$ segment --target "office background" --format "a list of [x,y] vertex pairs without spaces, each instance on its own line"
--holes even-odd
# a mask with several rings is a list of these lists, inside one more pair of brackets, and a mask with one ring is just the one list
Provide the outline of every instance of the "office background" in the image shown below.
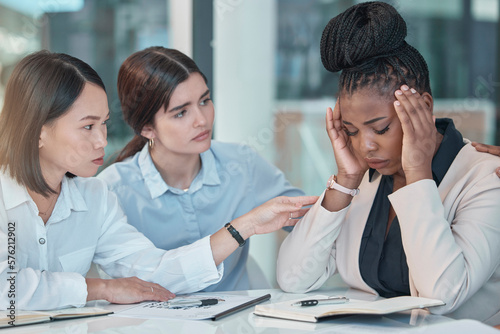
[[[110,163],[113,156],[133,135],[123,122],[116,90],[116,78],[121,63],[131,53],[155,45],[176,48],[193,57],[208,78],[216,112],[214,139],[247,144],[284,171],[290,181],[310,194],[320,194],[330,174],[335,173],[335,164],[329,141],[324,130],[324,114],[327,106],[333,106],[338,76],[323,69],[319,56],[319,42],[322,30],[330,18],[352,5],[363,1],[351,0],[0,0],[0,106],[8,78],[15,64],[27,54],[42,49],[70,54],[86,61],[101,75],[107,88],[111,117],[106,155]],[[408,24],[408,42],[420,50],[429,65],[436,115],[453,118],[466,138],[500,146],[500,83],[498,18],[500,10],[498,0],[423,0],[417,1],[388,1],[400,11]],[[284,231],[270,235],[252,237],[250,252],[272,285],[276,286],[274,270],[276,256]]]

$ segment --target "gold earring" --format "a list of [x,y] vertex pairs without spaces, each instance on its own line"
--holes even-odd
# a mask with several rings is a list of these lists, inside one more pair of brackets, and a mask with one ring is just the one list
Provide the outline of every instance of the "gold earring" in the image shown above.
[[148,142],[149,144],[149,148],[152,149],[154,145],[154,140],[152,137],[151,140],[150,138]]

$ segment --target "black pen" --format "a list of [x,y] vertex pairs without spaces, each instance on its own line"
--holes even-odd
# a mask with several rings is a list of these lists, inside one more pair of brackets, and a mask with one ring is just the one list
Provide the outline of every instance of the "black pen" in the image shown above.
[[168,307],[171,308],[194,307],[205,306],[215,305],[218,304],[218,299],[206,299],[198,300],[183,299],[179,300],[172,300],[167,302]]
[[315,299],[299,301],[292,304],[290,305],[295,306],[312,306],[321,305],[334,304],[338,304],[347,303],[349,300],[349,298],[343,296],[341,297],[331,297],[324,299]]

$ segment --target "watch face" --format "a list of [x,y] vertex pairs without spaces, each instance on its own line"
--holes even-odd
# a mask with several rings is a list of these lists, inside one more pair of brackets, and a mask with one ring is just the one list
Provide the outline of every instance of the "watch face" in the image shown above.
[[333,175],[328,179],[327,183],[327,187],[328,189],[332,189],[332,184],[333,186],[335,176]]

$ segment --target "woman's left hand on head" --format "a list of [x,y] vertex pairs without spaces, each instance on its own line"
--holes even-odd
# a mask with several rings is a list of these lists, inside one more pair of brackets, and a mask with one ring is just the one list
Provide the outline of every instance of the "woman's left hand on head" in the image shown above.
[[396,101],[394,103],[395,109],[401,123],[403,133],[402,154],[401,161],[407,184],[423,179],[432,179],[432,173],[431,166],[437,143],[437,131],[435,125],[435,119],[432,114],[432,109],[415,89],[403,85],[400,89],[395,92]]

